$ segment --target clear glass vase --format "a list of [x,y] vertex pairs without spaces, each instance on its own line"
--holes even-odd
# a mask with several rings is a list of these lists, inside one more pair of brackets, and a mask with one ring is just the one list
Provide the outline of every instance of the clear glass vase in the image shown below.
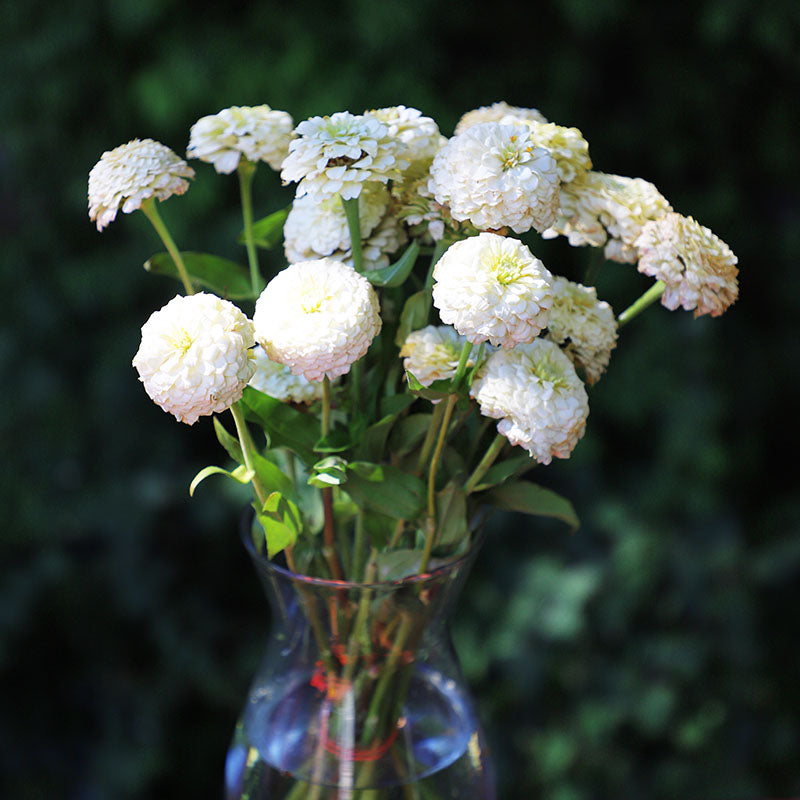
[[449,638],[448,621],[478,545],[463,557],[422,576],[384,583],[348,583],[297,575],[268,560],[244,539],[268,596],[272,612],[269,644],[237,725],[226,760],[225,800],[491,800],[495,798],[493,770],[484,737]]

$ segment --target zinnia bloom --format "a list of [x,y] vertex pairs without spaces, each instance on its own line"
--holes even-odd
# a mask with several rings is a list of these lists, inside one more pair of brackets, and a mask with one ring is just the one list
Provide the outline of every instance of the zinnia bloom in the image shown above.
[[492,345],[511,348],[519,343],[532,341],[546,325],[552,301],[552,275],[520,240],[485,232],[450,246],[434,267],[433,303],[439,310],[441,321],[452,326],[474,344],[489,340]]
[[211,163],[218,173],[229,174],[236,170],[242,157],[251,162],[265,161],[274,170],[279,170],[288,153],[289,143],[292,137],[293,123],[292,117],[286,112],[271,109],[267,104],[254,107],[230,107],[215,114],[202,117],[191,128],[187,156]]
[[667,286],[660,302],[672,311],[680,306],[687,310],[694,310],[696,317],[705,314],[719,317],[738,297],[737,258],[726,243],[692,218],[671,212],[660,219],[645,224],[635,244],[639,251],[639,271],[663,281]]
[[552,342],[541,338],[530,343],[519,345],[512,350],[499,350],[490,355],[472,384],[471,394],[478,400],[482,415],[501,420],[496,429],[513,444],[523,447],[540,463],[549,464],[553,457],[568,458],[578,441],[584,435],[588,411],[588,400],[585,389],[568,357]]
[[318,381],[309,381],[301,375],[294,375],[287,366],[270,360],[263,348],[259,346],[254,349],[255,359],[255,371],[249,382],[250,386],[276,399],[284,402],[301,403],[309,404],[321,398],[322,394],[322,383]]
[[281,176],[285,183],[299,181],[297,195],[308,194],[319,200],[338,195],[345,199],[352,199],[360,195],[367,181],[385,182],[398,176],[408,163],[403,159],[400,143],[390,135],[389,128],[374,116],[338,112],[328,117],[313,117],[300,123],[295,131],[297,137],[289,144],[289,154],[283,164]]
[[254,345],[253,324],[235,305],[212,294],[199,293],[188,296],[177,296],[159,311],[154,312],[142,328],[141,344],[132,362],[147,393],[155,403],[181,421],[191,425],[201,416],[224,411],[240,398],[254,371],[253,360],[249,349]]
[[501,125],[490,122],[472,126],[452,138],[436,155],[431,166],[430,190],[438,202],[448,205],[454,219],[467,220],[481,230],[497,230],[507,226],[517,233],[524,233],[532,227],[541,232],[553,224],[558,206],[559,181],[556,162],[548,149],[537,146],[526,124]]
[[168,147],[151,139],[135,139],[112,150],[103,153],[100,160],[90,171],[88,182],[89,218],[95,221],[99,232],[116,218],[117,212],[130,213],[140,208],[144,200],[154,197],[162,201],[174,194],[180,195],[188,189],[188,179],[194,178],[194,170]]
[[572,246],[605,246],[605,258],[624,263],[635,263],[638,257],[635,241],[646,222],[659,218],[673,210],[670,205],[653,184],[640,178],[632,178],[590,171],[561,187],[557,219],[551,228],[543,232],[543,238],[552,238],[558,235],[565,235]]
[[485,106],[469,111],[462,115],[454,130],[455,134],[459,134],[468,128],[484,122],[498,122],[504,124],[515,121],[534,121],[546,123],[547,119],[537,109],[512,106],[501,100],[489,106]]
[[548,320],[547,338],[561,346],[576,367],[585,369],[587,382],[592,386],[601,376],[609,364],[611,350],[616,346],[617,334],[617,323],[611,306],[606,302],[597,300],[596,289],[572,282],[557,275],[553,283],[553,303]]
[[381,328],[378,298],[370,282],[351,267],[329,258],[292,264],[271,280],[257,301],[254,317],[255,335],[270,359],[287,365],[295,375],[302,375],[310,381],[320,381],[326,376],[331,379],[348,372],[352,363],[362,357]]
[[[409,372],[424,386],[429,386],[435,381],[454,377],[457,369],[463,347],[467,341],[465,337],[461,336],[450,326],[438,326],[430,325],[408,334],[399,354],[404,360],[404,369]],[[477,352],[473,347],[466,366],[471,367],[475,365]]]

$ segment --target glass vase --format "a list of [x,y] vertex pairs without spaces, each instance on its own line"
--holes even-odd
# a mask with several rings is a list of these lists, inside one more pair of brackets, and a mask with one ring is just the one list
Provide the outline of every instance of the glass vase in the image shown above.
[[267,650],[253,682],[227,754],[225,773],[225,800],[493,800],[495,796],[493,769],[482,731],[461,674],[448,631],[448,620],[478,546],[459,559],[425,574],[391,582],[357,583],[319,579],[293,573],[259,554],[247,536],[245,542],[270,601],[272,620]]

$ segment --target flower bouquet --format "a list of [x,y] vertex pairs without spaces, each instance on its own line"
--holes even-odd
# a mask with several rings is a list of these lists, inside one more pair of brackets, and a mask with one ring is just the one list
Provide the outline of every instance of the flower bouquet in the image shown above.
[[[581,131],[549,122],[536,110],[497,103],[465,113],[448,139],[432,119],[404,106],[310,118],[295,126],[289,114],[266,107],[233,107],[199,120],[190,129],[187,157],[211,163],[218,173],[238,174],[247,265],[177,248],[155,203],[186,191],[195,171],[168,147],[149,139],[132,141],[104,154],[89,176],[89,215],[101,231],[121,211],[143,210],[167,249],[149,258],[146,269],[179,280],[185,290],[147,320],[133,364],[149,397],[184,424],[212,415],[215,435],[232,464],[205,468],[191,481],[190,494],[210,475],[252,486],[253,502],[244,539],[273,604],[273,638],[235,733],[225,768],[227,798],[492,798],[491,760],[447,637],[446,618],[481,540],[481,520],[492,508],[556,517],[575,529],[579,522],[570,501],[529,480],[530,469],[570,455],[585,431],[589,407],[587,391],[605,372],[621,326],[654,302],[716,317],[738,296],[736,258],[726,244],[690,217],[679,215],[649,181],[594,171]],[[581,284],[550,270],[535,254],[535,234],[601,249],[608,260],[630,264],[655,280],[649,290],[617,316],[587,279]],[[297,189],[290,206],[255,219],[250,188],[260,161]],[[282,245],[288,265],[265,283],[259,264],[259,250]]]

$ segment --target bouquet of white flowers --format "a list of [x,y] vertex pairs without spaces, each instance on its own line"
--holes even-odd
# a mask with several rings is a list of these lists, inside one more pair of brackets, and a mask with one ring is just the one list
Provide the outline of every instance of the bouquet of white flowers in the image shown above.
[[[324,696],[337,701],[357,687],[355,704],[370,720],[363,747],[390,740],[403,715],[375,712],[381,675],[403,673],[392,654],[422,641],[412,625],[389,623],[393,600],[364,599],[364,587],[425,577],[460,561],[470,550],[480,509],[497,508],[556,517],[577,528],[578,520],[570,502],[524,477],[534,465],[569,456],[585,432],[589,407],[587,390],[604,375],[621,326],[660,297],[663,306],[719,316],[737,297],[737,259],[725,243],[693,219],[678,214],[650,182],[592,170],[588,144],[579,130],[548,122],[538,111],[497,103],[465,113],[448,140],[432,119],[404,106],[310,118],[295,127],[289,114],[265,106],[228,108],[192,125],[186,157],[210,162],[220,174],[238,172],[247,267],[212,255],[178,250],[158,213],[156,201],[185,192],[195,171],[168,147],[151,140],[134,140],[104,154],[89,176],[89,214],[101,231],[121,211],[143,210],[167,248],[146,261],[147,270],[177,278],[185,290],[147,320],[133,363],[150,398],[185,424],[230,410],[234,429],[214,415],[215,434],[235,467],[210,466],[195,476],[190,492],[212,474],[253,486],[252,545],[269,558],[284,558],[288,573],[361,588],[361,595],[331,594],[323,624],[306,588],[296,591],[316,637],[325,680],[313,679]],[[651,288],[617,317],[593,288],[557,275],[518,237],[532,230],[544,238],[565,237],[571,246],[603,247],[606,259],[631,264],[655,279]],[[255,221],[251,197],[252,179],[261,160],[297,188],[292,205]],[[264,284],[257,251],[282,243],[288,266]],[[291,768],[307,796],[321,793],[320,764]],[[349,786],[372,786],[373,771],[366,768]],[[350,729],[326,717],[325,733]],[[416,603],[433,604],[417,585]],[[418,767],[409,767],[403,781],[419,775]]]

